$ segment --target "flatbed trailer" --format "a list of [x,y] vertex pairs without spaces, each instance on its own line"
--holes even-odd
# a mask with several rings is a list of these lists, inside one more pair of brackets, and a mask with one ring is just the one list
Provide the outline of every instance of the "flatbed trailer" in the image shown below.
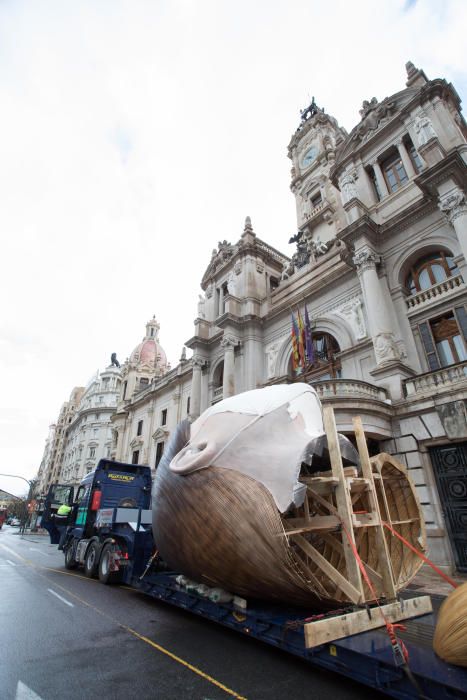
[[360,682],[392,697],[407,700],[422,698],[433,700],[467,700],[467,669],[445,663],[436,656],[432,648],[432,641],[436,619],[428,596],[417,596],[407,599],[407,592],[382,605],[389,622],[403,621],[408,630],[400,634],[409,652],[408,669],[393,652],[393,648],[377,606],[355,606],[325,614],[307,609],[255,600],[234,599],[230,603],[214,602],[180,583],[180,573],[162,570],[163,562],[158,562],[151,527],[150,492],[150,469],[146,466],[131,465],[101,460],[95,472],[85,477],[73,502],[73,487],[54,484],[47,497],[41,523],[50,533],[52,542],[59,543],[58,524],[53,512],[60,503],[73,503],[72,520],[65,528],[64,549],[66,568],[73,569],[83,565],[87,577],[98,576],[103,583],[122,583],[164,602],[271,645],[302,659],[311,665]]
[[[177,573],[150,573],[145,576],[129,579],[126,583],[156,599],[172,605],[281,649],[303,659],[312,666],[324,669],[367,685],[391,697],[403,699],[428,698],[432,700],[454,700],[467,698],[467,669],[448,664],[437,657],[432,648],[432,640],[436,618],[434,612],[404,621],[407,631],[398,634],[405,644],[409,653],[410,678],[403,667],[396,664],[389,638],[384,627],[356,634],[311,648],[307,647],[305,640],[305,627],[315,621],[334,618],[337,613],[310,615],[306,610],[248,600],[248,606],[240,611],[231,603],[215,603],[193,592],[186,591],[176,580]],[[368,615],[381,615],[377,608],[370,608]]]

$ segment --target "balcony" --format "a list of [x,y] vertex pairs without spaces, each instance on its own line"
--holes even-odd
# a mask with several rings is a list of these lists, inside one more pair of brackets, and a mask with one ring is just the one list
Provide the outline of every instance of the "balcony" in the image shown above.
[[330,379],[328,380],[318,380],[309,384],[317,391],[320,400],[339,398],[360,399],[375,400],[380,402],[389,403],[389,394],[385,389],[363,381],[348,379]]
[[453,365],[419,375],[413,378],[406,379],[404,382],[404,392],[407,398],[418,397],[432,397],[441,391],[456,388],[463,389],[467,389],[467,360]]
[[217,403],[218,401],[222,400],[223,396],[223,386],[216,388],[213,389],[213,395],[211,404]]
[[442,296],[443,298],[450,294],[454,293],[459,288],[464,286],[463,279],[460,274],[453,277],[450,277],[435,285],[427,289],[421,291],[414,295],[409,296],[406,300],[408,311],[410,313],[421,309],[437,300]]

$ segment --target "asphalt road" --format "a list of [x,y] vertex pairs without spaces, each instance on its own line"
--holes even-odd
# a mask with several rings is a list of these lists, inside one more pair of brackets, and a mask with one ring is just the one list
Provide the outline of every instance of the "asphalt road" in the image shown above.
[[18,530],[5,525],[0,531],[0,700],[81,700],[92,698],[111,700],[151,699],[176,700],[225,700],[229,698],[247,698],[253,700],[292,698],[368,700],[382,697],[373,690],[326,672],[313,669],[304,662],[278,650],[150,598],[125,587],[105,586],[79,573],[65,571],[62,553],[43,536],[20,536]]

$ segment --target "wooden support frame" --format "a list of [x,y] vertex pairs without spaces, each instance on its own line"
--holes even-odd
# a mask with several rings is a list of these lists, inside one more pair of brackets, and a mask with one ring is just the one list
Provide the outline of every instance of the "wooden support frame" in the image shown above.
[[353,418],[353,424],[360,458],[363,477],[368,481],[368,496],[373,513],[376,518],[375,530],[379,567],[382,575],[383,587],[387,600],[391,601],[396,599],[397,594],[385,536],[382,523],[378,500],[376,493],[372,467],[370,461],[367,445],[361,418],[358,416]]
[[358,600],[350,599],[357,603],[362,602],[364,598],[363,584],[358,563],[352,548],[351,542],[355,547],[355,539],[353,527],[353,512],[348,483],[345,477],[339,443],[334,413],[331,406],[324,406],[323,411],[324,426],[327,438],[331,465],[332,475],[338,482],[335,488],[335,496],[337,508],[344,527],[348,533],[348,537],[344,531],[342,537],[348,582],[359,594]]

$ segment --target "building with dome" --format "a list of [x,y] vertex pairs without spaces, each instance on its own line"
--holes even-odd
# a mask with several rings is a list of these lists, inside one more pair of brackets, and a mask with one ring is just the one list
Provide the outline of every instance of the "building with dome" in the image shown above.
[[[212,404],[237,393],[277,383],[301,381],[313,384],[323,403],[333,405],[339,431],[352,437],[352,417],[361,415],[372,453],[388,451],[406,466],[415,483],[426,521],[430,557],[441,567],[467,572],[467,287],[467,130],[455,88],[444,79],[429,80],[423,72],[408,62],[405,87],[389,98],[364,100],[359,121],[349,133],[313,101],[302,115],[287,147],[291,164],[291,190],[296,202],[297,232],[290,240],[292,254],[278,251],[257,234],[248,216],[236,242],[219,241],[202,276],[193,333],[186,343],[193,356],[187,360],[185,348],[176,367],[171,369],[159,340],[159,325],[154,317],[146,324],[146,334],[114,377],[113,394],[116,405],[107,408],[105,428],[98,425],[100,384],[86,390],[81,417],[62,416],[53,431],[46,461],[52,465],[42,481],[47,484],[57,477],[61,459],[64,478],[72,482],[95,465],[100,455],[126,462],[149,464],[155,471],[172,430],[183,418],[195,419]],[[310,347],[302,354],[292,351],[291,313],[297,323],[309,321]],[[68,436],[65,462],[62,458],[64,419]]]
[[[334,406],[339,431],[352,435],[352,416],[361,415],[372,452],[388,451],[404,463],[414,481],[426,520],[430,557],[444,568],[467,571],[467,315],[466,311],[467,209],[467,132],[456,89],[444,79],[428,80],[424,72],[408,62],[406,84],[398,93],[379,101],[376,97],[363,101],[359,122],[349,133],[313,102],[303,113],[289,144],[288,153],[292,163],[291,190],[296,202],[297,228],[292,256],[279,251],[257,236],[248,217],[237,242],[220,241],[203,275],[193,335],[186,343],[194,355],[170,371],[161,352],[161,364],[146,360],[145,342],[154,336],[149,332],[132,354],[122,374],[126,385],[112,422],[115,431],[112,455],[117,459],[149,464],[155,469],[171,431],[184,416],[193,419],[214,402],[240,392],[276,383],[302,381],[312,383],[323,401]],[[292,353],[291,310],[303,318],[309,314],[314,352],[297,366]]]

